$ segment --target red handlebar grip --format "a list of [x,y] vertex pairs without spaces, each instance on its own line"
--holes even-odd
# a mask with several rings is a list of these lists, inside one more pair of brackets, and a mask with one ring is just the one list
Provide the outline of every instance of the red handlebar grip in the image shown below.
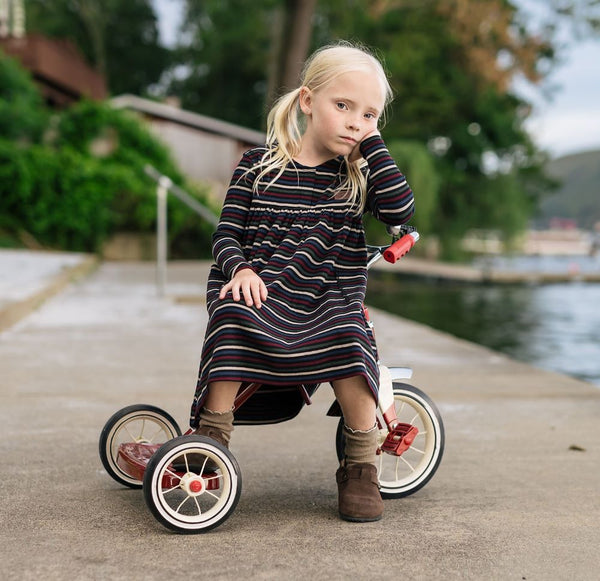
[[383,256],[386,261],[394,264],[397,260],[410,251],[416,242],[415,238],[410,234],[406,234],[389,247],[383,252]]

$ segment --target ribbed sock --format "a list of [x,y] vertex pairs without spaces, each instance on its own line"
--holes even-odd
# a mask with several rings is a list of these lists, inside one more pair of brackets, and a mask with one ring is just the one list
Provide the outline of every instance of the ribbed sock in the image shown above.
[[376,465],[376,457],[378,430],[377,425],[369,430],[354,430],[345,425],[343,431],[345,439],[345,465],[348,466],[352,464],[365,463]]
[[231,438],[231,434],[234,428],[233,423],[234,418],[233,409],[226,412],[216,412],[203,407],[199,415],[199,428],[203,427],[212,428],[219,431],[227,444],[229,444]]

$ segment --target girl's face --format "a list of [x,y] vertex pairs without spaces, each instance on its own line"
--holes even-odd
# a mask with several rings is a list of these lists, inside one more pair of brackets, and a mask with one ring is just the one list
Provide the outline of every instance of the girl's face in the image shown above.
[[316,91],[303,87],[300,94],[300,106],[307,119],[306,130],[302,138],[302,156],[311,155],[315,157],[315,162],[320,163],[340,155],[349,156],[358,144],[366,137],[377,132],[378,121],[383,109],[385,101],[384,90],[376,74],[368,71],[355,71],[342,74]]

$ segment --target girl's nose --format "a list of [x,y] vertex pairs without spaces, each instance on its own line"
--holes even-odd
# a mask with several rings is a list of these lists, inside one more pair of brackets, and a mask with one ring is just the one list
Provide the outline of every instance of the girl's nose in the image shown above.
[[358,119],[356,118],[350,118],[348,121],[347,126],[349,130],[358,131],[360,128],[360,123]]

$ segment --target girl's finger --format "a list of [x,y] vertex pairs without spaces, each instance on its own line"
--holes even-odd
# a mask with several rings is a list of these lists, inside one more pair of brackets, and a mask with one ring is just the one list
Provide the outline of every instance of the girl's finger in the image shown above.
[[262,283],[258,282],[254,285],[253,284],[252,292],[254,303],[257,308],[261,308],[262,304],[261,299],[261,284]]
[[244,281],[240,286],[245,302],[247,306],[252,306],[253,303],[252,298],[252,293],[250,283],[249,281]]
[[240,285],[233,282],[231,287],[232,293],[232,297],[234,301],[239,302],[241,298],[240,293]]
[[260,297],[262,301],[265,301],[266,300],[268,295],[268,291],[266,285],[261,280],[260,287]]
[[221,300],[225,298],[232,285],[231,281],[222,286],[219,296],[219,297]]

